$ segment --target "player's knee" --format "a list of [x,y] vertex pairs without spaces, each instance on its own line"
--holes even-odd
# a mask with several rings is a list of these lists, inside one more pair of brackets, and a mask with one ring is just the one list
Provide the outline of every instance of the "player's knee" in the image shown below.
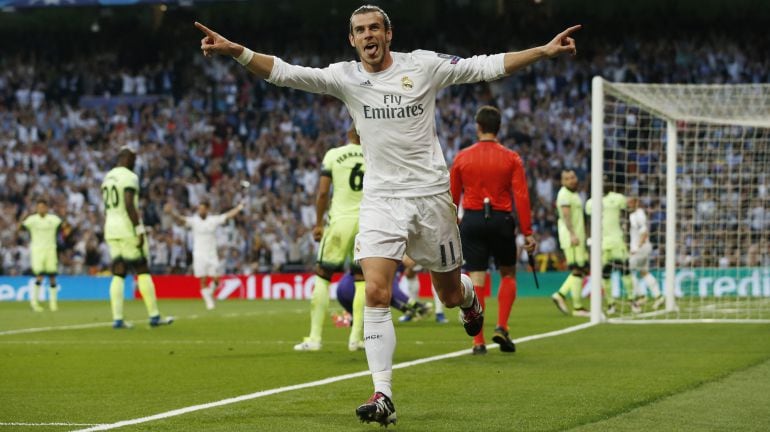
[[366,281],[365,289],[366,295],[366,303],[368,306],[379,307],[389,307],[391,295],[390,287],[385,279],[386,278],[380,278],[372,277]]

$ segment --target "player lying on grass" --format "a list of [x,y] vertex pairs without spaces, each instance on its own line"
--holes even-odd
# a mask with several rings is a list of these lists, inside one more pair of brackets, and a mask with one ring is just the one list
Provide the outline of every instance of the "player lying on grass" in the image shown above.
[[[432,310],[432,306],[409,297],[400,288],[398,282],[398,277],[394,278],[393,293],[390,304],[394,308],[417,319],[429,316]],[[337,284],[337,299],[346,311],[352,315],[354,314],[353,304],[353,300],[355,292],[354,275],[347,271]]]

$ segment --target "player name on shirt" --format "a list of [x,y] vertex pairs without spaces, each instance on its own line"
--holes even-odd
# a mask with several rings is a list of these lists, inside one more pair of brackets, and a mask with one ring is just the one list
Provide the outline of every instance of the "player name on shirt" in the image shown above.
[[342,154],[335,159],[335,162],[339,164],[350,158],[359,158],[363,157],[363,153],[360,151],[356,152],[352,151],[354,152],[347,152]]

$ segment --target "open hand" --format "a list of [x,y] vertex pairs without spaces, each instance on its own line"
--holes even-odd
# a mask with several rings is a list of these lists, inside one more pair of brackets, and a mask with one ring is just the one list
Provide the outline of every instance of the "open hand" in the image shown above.
[[547,57],[552,57],[564,54],[576,55],[576,44],[574,39],[570,35],[582,28],[582,25],[576,25],[571,27],[570,27],[560,33],[551,41],[545,45],[545,49]]

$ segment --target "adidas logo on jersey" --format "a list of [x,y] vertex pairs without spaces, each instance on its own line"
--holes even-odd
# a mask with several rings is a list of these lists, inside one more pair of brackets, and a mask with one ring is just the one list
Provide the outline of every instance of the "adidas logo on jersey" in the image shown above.
[[373,84],[369,81],[371,80],[367,80],[363,82],[362,81],[359,85],[361,86],[368,87],[373,87]]

